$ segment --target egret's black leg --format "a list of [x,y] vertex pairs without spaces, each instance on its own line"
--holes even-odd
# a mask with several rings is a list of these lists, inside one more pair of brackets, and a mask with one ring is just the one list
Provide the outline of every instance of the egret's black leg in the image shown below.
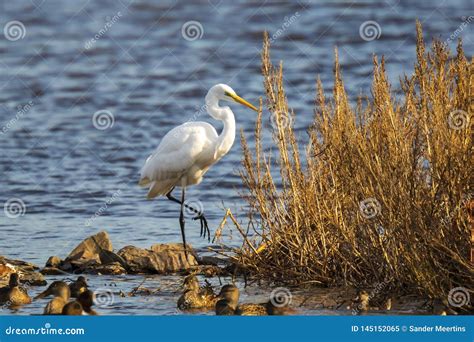
[[207,220],[202,212],[189,205],[184,203],[184,200],[180,200],[176,198],[171,194],[174,188],[166,195],[168,199],[181,205],[187,208],[193,212],[197,214],[198,215],[192,219],[195,220],[200,219],[201,228],[201,232],[200,236],[205,238],[207,233],[209,243],[210,241],[210,230],[208,226]]
[[185,228],[184,211],[185,191],[185,187],[182,187],[181,206],[179,221],[180,225],[183,243],[186,260],[188,260],[187,248],[186,244],[185,233]]

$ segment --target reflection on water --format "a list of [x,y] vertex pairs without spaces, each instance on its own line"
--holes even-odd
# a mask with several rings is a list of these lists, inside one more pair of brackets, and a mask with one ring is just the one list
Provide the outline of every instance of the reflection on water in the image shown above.
[[[153,3],[146,1],[62,1],[32,2],[24,0],[2,3],[1,25],[17,20],[24,25],[24,38],[0,39],[0,150],[0,160],[2,203],[10,199],[20,199],[20,212],[4,211],[0,221],[0,254],[28,260],[42,265],[49,255],[64,256],[83,238],[103,228],[109,232],[116,248],[129,244],[146,247],[159,242],[180,241],[177,219],[178,206],[165,200],[145,201],[145,191],[137,187],[138,172],[143,162],[165,133],[175,125],[193,119],[210,121],[201,108],[206,90],[215,83],[226,82],[248,100],[256,104],[263,91],[259,68],[262,32],[268,29],[273,41],[272,57],[285,60],[285,79],[290,103],[297,113],[296,125],[299,129],[301,141],[306,139],[304,127],[311,119],[316,75],[319,74],[327,90],[331,90],[333,49],[337,45],[346,84],[351,97],[370,90],[372,53],[385,54],[389,78],[396,84],[398,75],[411,70],[415,57],[414,38],[415,18],[423,21],[425,36],[446,39],[460,27],[472,6],[469,0],[455,0],[438,4],[395,0],[357,2],[285,2],[261,4],[255,1],[204,1],[193,4],[172,1]],[[245,204],[239,197],[240,183],[237,175],[240,153],[237,143],[225,158],[209,171],[203,183],[187,192],[194,201],[201,201],[213,231],[224,214],[223,207],[231,207],[235,213]],[[141,304],[125,297],[116,308],[109,308],[110,313],[135,312],[139,305],[154,313],[174,313],[169,297],[145,298]],[[233,106],[239,128],[249,133],[253,130],[254,114],[243,108]],[[196,247],[205,247],[207,242],[199,238],[199,222],[189,221],[187,225],[189,239]],[[359,33],[362,23],[374,21],[380,26],[375,39]],[[458,34],[466,40],[466,52],[472,55],[472,27],[468,25]],[[166,281],[174,282],[174,278],[159,277],[156,282],[159,287]],[[265,127],[270,130],[271,123],[266,112]],[[123,283],[132,287],[132,277]],[[231,243],[239,243],[238,236]]]

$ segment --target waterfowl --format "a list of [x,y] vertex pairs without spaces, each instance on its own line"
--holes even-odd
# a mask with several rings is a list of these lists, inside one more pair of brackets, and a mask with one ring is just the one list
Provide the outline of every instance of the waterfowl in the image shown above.
[[287,315],[295,312],[294,310],[285,306],[275,306],[271,299],[267,303],[254,304],[252,303],[238,304],[240,294],[238,288],[233,285],[225,285],[222,289],[219,295],[219,299],[217,302],[215,307],[216,315],[230,315],[253,316],[276,315]]
[[267,313],[269,315],[287,315],[296,314],[297,312],[296,310],[292,308],[285,305],[286,306],[275,306],[273,302],[270,300],[265,304]]
[[371,310],[391,310],[392,304],[391,298],[389,297],[380,298],[378,302],[376,302],[371,294],[364,290],[360,290],[356,298],[355,298],[353,310],[361,311],[363,312]]
[[71,301],[65,305],[64,306],[61,313],[63,315],[82,315],[83,311],[83,307],[82,306],[79,302],[75,301]]
[[238,288],[233,285],[226,285],[222,287],[222,288],[219,294],[220,299],[215,303],[215,309],[216,315],[235,315],[237,309],[239,297],[239,292]]
[[69,284],[69,286],[71,293],[71,297],[76,298],[83,292],[87,290],[88,289],[88,285],[85,277],[83,276],[79,276],[76,281]]
[[0,303],[7,304],[11,306],[15,306],[27,304],[31,303],[31,299],[28,294],[26,289],[20,285],[20,281],[18,273],[11,273],[9,280],[9,285],[4,287],[0,289]]
[[216,315],[233,315],[252,316],[267,315],[266,306],[259,304],[245,304],[239,305],[238,303],[240,294],[239,290],[236,286],[232,285],[225,285],[221,290],[219,294],[220,300],[216,304]]
[[94,301],[95,295],[93,294],[95,293],[90,290],[85,290],[77,297],[76,301],[80,303],[85,313],[89,314],[90,315],[97,315],[97,312],[91,307],[94,305]]
[[184,292],[179,298],[177,304],[178,308],[182,310],[194,309],[209,308],[213,307],[216,303],[218,299],[218,296],[216,296],[210,285],[208,285],[201,287],[198,280],[195,275],[190,275],[185,278],[183,282]]
[[64,306],[67,304],[70,298],[70,288],[66,283],[58,281],[59,282],[53,282],[50,286],[45,292],[49,291],[47,295],[52,294],[54,295],[54,298],[45,306],[43,314],[46,315],[58,315],[62,314]]
[[55,295],[55,289],[61,287],[67,287],[69,288],[68,284],[63,281],[54,281],[49,285],[47,289],[42,292],[35,297],[34,298],[35,300],[40,299],[46,297],[50,295]]
[[267,309],[265,304],[254,304],[250,303],[248,304],[244,304],[238,305],[238,306],[235,312],[236,315],[245,316],[261,316],[268,315]]

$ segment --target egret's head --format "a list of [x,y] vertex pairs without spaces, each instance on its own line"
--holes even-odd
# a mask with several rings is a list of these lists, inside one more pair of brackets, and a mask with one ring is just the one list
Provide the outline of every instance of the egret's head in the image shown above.
[[210,89],[206,97],[206,102],[218,101],[221,100],[239,103],[252,109],[258,111],[256,107],[237,95],[235,91],[229,86],[225,84],[217,84]]

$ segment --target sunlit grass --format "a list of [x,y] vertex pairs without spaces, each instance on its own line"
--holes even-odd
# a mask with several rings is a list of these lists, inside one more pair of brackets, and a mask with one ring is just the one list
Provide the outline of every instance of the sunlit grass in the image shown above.
[[[334,68],[334,84],[331,98],[324,93],[322,83],[318,80],[313,124],[308,128],[309,144],[302,147],[288,117],[298,120],[298,114],[291,111],[285,95],[282,65],[276,67],[271,63],[269,40],[265,35],[262,56],[262,67],[266,96],[265,106],[274,118],[273,143],[269,146],[262,146],[262,114],[258,116],[254,137],[241,137],[244,154],[242,179],[245,190],[244,196],[250,207],[249,216],[257,238],[246,240],[235,258],[255,275],[264,279],[300,284],[313,282],[324,285],[347,284],[361,286],[390,281],[393,287],[444,298],[451,288],[458,286],[473,288],[473,269],[468,260],[470,248],[470,232],[464,207],[465,198],[473,194],[473,137],[469,119],[469,66],[460,41],[454,58],[440,41],[434,41],[429,53],[425,47],[419,22],[417,28],[417,58],[413,75],[400,78],[401,96],[395,99],[385,73],[385,60],[374,56],[371,96],[359,98],[355,106],[348,101],[336,50]],[[250,148],[247,139],[255,140],[256,148]],[[263,151],[272,148],[272,155]]]

